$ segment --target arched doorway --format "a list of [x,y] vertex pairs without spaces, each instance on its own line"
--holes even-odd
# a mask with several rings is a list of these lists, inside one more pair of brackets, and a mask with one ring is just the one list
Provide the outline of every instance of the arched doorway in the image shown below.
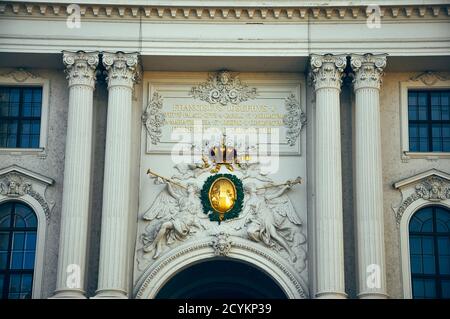
[[288,297],[272,278],[259,269],[246,263],[233,260],[220,260],[209,260],[197,263],[179,272],[168,281],[161,289],[156,296],[157,299],[227,299],[231,298],[238,299],[262,299],[266,298],[275,299],[284,299]]

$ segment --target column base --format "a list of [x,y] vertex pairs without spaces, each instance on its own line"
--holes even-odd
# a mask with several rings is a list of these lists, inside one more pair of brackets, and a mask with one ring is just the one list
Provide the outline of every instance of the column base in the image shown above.
[[318,292],[320,293],[316,293],[315,298],[318,299],[347,299],[347,294],[340,292]]
[[97,291],[95,296],[93,297],[90,298],[92,299],[128,299],[127,293],[126,292],[122,290],[110,289],[107,289],[103,290],[99,290]]
[[384,293],[372,292],[362,292],[357,295],[359,299],[388,299],[389,297],[388,295]]
[[64,290],[56,290],[53,296],[51,297],[48,298],[50,299],[87,299],[87,297],[85,295],[85,291],[76,289],[66,289]]

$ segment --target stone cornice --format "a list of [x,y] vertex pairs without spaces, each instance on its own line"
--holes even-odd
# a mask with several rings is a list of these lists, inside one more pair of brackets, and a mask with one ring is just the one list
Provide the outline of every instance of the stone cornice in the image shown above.
[[[306,18],[319,19],[367,18],[372,12],[367,6],[371,4],[366,1],[353,2],[347,1],[338,1],[329,5],[314,1],[306,2],[278,1],[267,2],[247,1],[205,1],[201,2],[191,1],[110,1],[106,2],[96,1],[79,1],[81,17],[120,17],[137,18],[141,16],[149,18],[155,18],[210,19],[292,19],[301,20]],[[380,13],[383,18],[412,17],[448,17],[450,13],[450,5],[445,1],[429,1],[428,5],[420,1],[409,1],[408,5],[402,1],[390,1],[388,5],[380,6]],[[71,2],[62,0],[56,3],[46,3],[42,1],[36,0],[34,1],[8,2],[0,2],[0,14],[52,16],[61,17],[67,17],[67,7]]]
[[54,184],[54,180],[45,176],[42,175],[23,168],[16,165],[13,165],[6,168],[1,169],[0,172],[0,176],[6,175],[10,173],[17,173],[29,179],[32,179],[47,185],[51,185]]
[[395,183],[393,185],[394,188],[399,189],[403,188],[412,184],[426,179],[432,176],[436,176],[446,180],[450,183],[450,174],[444,172],[436,169],[432,169],[402,180]]

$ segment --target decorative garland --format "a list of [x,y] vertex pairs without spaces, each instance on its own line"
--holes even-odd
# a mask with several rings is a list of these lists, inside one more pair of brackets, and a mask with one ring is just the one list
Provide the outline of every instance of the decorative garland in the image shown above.
[[[220,224],[221,221],[231,219],[238,217],[243,207],[244,193],[243,186],[241,180],[234,175],[230,174],[218,174],[208,177],[203,186],[201,192],[201,201],[203,208],[203,212],[208,215],[210,221],[216,221]],[[223,215],[223,220],[220,219],[220,212],[216,211],[212,206],[209,197],[209,191],[212,184],[218,179],[223,177],[228,179],[234,184],[236,191],[236,200],[232,209],[227,212]]]

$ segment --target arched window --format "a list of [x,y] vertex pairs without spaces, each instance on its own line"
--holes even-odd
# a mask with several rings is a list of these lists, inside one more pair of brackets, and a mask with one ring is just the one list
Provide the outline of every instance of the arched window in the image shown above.
[[24,204],[17,202],[8,202],[0,205],[0,299],[26,299],[31,298],[32,294],[33,278],[35,258],[37,227],[37,217],[31,208]]
[[439,206],[429,206],[419,210],[412,216],[409,226],[410,253],[412,285],[412,292],[413,298],[450,298],[450,210]]

